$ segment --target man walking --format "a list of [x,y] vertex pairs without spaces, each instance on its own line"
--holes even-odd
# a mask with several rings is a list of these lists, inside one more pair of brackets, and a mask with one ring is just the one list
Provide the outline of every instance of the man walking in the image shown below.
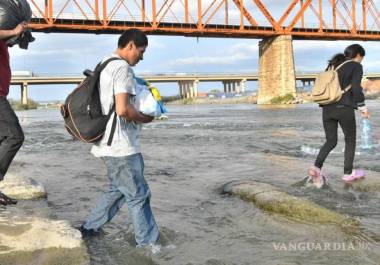
[[[26,30],[27,24],[23,22],[11,30],[0,30],[0,182],[4,177],[13,159],[20,148],[24,140],[24,135],[15,112],[12,109],[6,97],[8,96],[11,77],[11,73],[8,49],[6,42],[9,38],[21,35]],[[0,205],[14,204],[18,202],[10,198],[0,192]]]
[[[103,60],[103,62],[112,57],[121,59],[112,61],[105,67],[100,76],[100,96],[103,113],[108,113],[115,103],[115,111],[108,122],[105,133],[101,141],[92,147],[91,151],[94,156],[101,157],[106,166],[110,184],[108,189],[101,197],[82,226],[80,231],[85,235],[92,235],[97,233],[100,227],[111,220],[126,201],[134,228],[137,246],[150,246],[153,250],[158,248],[159,231],[150,206],[150,190],[144,176],[144,161],[140,152],[139,135],[142,124],[151,122],[154,117],[147,116],[136,110],[132,103],[133,98],[136,94],[134,73],[131,67],[136,65],[142,58],[148,43],[147,36],[141,31],[137,29],[129,29],[120,36],[116,52]],[[111,145],[107,145],[113,121],[115,115],[117,115],[115,131]]]

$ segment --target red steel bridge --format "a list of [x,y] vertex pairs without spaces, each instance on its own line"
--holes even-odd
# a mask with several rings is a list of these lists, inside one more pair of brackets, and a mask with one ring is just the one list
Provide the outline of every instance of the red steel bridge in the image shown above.
[[262,38],[283,35],[290,35],[295,39],[342,40],[380,40],[380,0],[374,0],[91,0],[28,0],[34,13],[30,25],[33,31],[42,32],[59,32],[109,34],[119,33],[131,27],[139,28],[149,34],[209,37],[254,38]]

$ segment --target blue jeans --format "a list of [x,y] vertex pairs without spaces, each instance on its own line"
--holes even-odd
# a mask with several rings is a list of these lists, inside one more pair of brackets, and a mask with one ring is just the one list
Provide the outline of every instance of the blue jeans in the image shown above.
[[135,234],[135,239],[138,245],[142,246],[157,242],[159,239],[159,231],[150,206],[150,199],[151,195],[149,187],[144,177],[144,163],[142,155],[140,153],[123,157],[102,157],[107,168],[107,172],[110,183],[108,190],[101,197],[83,225],[85,229],[92,229],[97,230],[104,224],[110,221],[115,215],[125,202],[127,202],[129,213],[131,216]]

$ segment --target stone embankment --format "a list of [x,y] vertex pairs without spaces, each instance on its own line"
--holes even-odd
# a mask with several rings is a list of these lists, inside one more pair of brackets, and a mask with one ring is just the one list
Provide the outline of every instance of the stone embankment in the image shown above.
[[[53,220],[32,214],[33,210],[44,213],[44,209],[30,209],[35,201],[39,208],[41,205],[37,200],[42,198],[46,198],[47,194],[42,184],[30,178],[23,177],[12,175],[7,175],[4,181],[0,182],[0,191],[12,198],[18,199],[19,203],[15,206],[0,206],[0,265],[7,265],[89,265],[89,257],[80,232],[71,226],[67,221]],[[22,200],[34,200],[25,207]]]

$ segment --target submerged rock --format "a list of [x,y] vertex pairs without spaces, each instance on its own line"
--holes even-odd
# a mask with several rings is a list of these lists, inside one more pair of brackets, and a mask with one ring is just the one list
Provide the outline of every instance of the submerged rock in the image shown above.
[[355,190],[357,191],[364,192],[380,192],[380,178],[367,178],[367,177],[362,180],[348,184],[347,185],[351,187]]
[[229,183],[224,186],[224,192],[229,194],[238,196],[244,200],[252,202],[259,208],[271,212],[283,215],[283,216],[309,222],[325,224],[330,223],[345,226],[356,226],[359,224],[356,220],[348,218],[343,215],[322,207],[306,199],[296,197],[288,194],[268,184],[252,181],[246,182],[233,182]]
[[20,212],[16,213],[6,210],[0,213],[0,264],[5,265],[11,264],[24,265],[52,265],[65,264],[85,265],[89,264],[89,259],[86,248],[83,243],[81,235],[79,231],[73,228],[65,221],[58,221],[35,217],[20,216]]
[[170,118],[166,115],[161,115],[161,116],[154,118],[157,120],[167,120]]
[[0,191],[12,198],[17,199],[31,199],[46,198],[47,194],[43,185],[37,181],[31,178],[24,177],[8,174],[4,177],[4,180],[0,182]]

